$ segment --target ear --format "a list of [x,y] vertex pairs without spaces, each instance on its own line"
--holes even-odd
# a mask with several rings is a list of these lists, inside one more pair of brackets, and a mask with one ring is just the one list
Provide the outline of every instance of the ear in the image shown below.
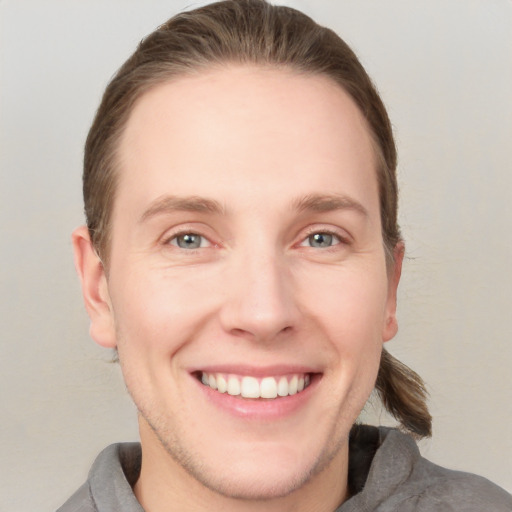
[[402,266],[405,250],[404,243],[400,241],[396,245],[393,251],[393,262],[388,271],[388,292],[385,315],[385,322],[383,328],[383,341],[385,342],[391,340],[396,334],[398,330],[398,325],[396,316],[397,302],[397,290],[401,275]]
[[92,244],[87,226],[81,226],[72,233],[72,239],[75,267],[81,282],[83,296],[86,309],[90,319],[90,334],[94,341],[103,347],[116,348],[115,326],[113,312],[108,289],[108,285],[104,267]]

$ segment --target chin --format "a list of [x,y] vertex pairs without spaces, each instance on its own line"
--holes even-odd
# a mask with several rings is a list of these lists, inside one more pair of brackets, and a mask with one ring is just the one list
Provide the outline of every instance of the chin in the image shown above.
[[194,478],[204,486],[217,494],[234,499],[247,500],[266,500],[282,498],[291,494],[305,485],[317,471],[297,468],[286,468],[285,472],[281,468],[271,467],[267,463],[264,467],[252,465],[245,470],[241,468],[234,470],[214,472],[206,468],[184,467]]
[[208,454],[201,450],[196,451],[187,449],[174,438],[174,442],[163,439],[157,434],[161,443],[172,460],[202,486],[221,496],[242,500],[271,500],[285,497],[304,487],[327,468],[341,451],[342,443],[330,444],[323,449],[318,446],[306,446],[302,443],[293,444],[294,447],[270,445],[247,449],[246,445],[228,448],[220,451],[214,450]]

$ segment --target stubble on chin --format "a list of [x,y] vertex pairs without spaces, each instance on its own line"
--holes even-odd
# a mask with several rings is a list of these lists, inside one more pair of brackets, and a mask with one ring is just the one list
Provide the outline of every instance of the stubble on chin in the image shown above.
[[[151,443],[160,456],[166,458],[168,465],[188,479],[192,478],[201,486],[218,495],[226,498],[245,501],[261,501],[284,498],[306,487],[332,464],[334,459],[346,447],[348,453],[348,428],[346,436],[329,436],[331,440],[308,467],[286,476],[280,481],[270,482],[266,479],[243,478],[243,475],[233,473],[230,478],[224,476],[202,462],[200,454],[183,446],[180,433],[163,426],[163,422],[149,419],[143,412],[139,410],[139,423],[141,430],[141,439],[144,447],[144,441]],[[265,468],[261,468],[260,475],[265,476]],[[223,463],[219,460],[219,466]]]

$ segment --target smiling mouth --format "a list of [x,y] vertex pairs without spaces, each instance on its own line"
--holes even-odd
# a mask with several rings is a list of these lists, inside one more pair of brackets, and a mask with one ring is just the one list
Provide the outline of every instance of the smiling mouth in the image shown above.
[[242,376],[231,374],[199,372],[198,377],[202,384],[220,393],[226,393],[232,396],[253,399],[276,399],[294,395],[300,393],[310,385],[311,377],[310,373],[300,374],[294,374],[282,376],[269,376],[261,378],[257,378],[252,376]]

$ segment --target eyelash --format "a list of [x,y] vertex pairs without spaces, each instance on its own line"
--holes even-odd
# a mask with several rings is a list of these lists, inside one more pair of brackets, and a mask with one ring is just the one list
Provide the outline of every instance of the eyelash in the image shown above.
[[[218,247],[218,244],[213,243],[209,238],[191,229],[189,230],[185,229],[174,233],[163,240],[163,245],[166,246],[171,245],[177,249],[192,253],[200,249],[203,249],[211,247]],[[209,246],[203,247],[192,248],[186,249],[179,246],[176,239],[188,235],[199,237],[207,242]],[[172,243],[172,242],[176,240],[176,243]]]
[[337,245],[349,245],[350,243],[347,235],[343,235],[338,231],[333,229],[313,227],[307,230],[306,234],[299,245],[301,247],[308,247],[314,249],[320,249],[310,246],[303,245],[313,236],[316,235],[328,235],[336,238],[338,242],[333,244],[322,249],[327,250],[336,250]]

